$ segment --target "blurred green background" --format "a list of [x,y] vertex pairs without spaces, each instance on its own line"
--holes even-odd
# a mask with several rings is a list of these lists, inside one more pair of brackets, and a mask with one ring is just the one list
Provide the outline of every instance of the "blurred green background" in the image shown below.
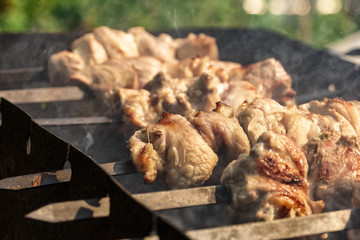
[[106,25],[113,28],[126,30],[130,27],[141,25],[148,30],[161,30],[183,28],[207,28],[212,27],[245,28],[259,28],[272,30],[285,35],[293,39],[297,39],[317,48],[323,48],[328,44],[338,40],[360,29],[360,1],[356,0],[240,0],[139,0],[63,0],[59,1],[51,0],[0,0],[0,32],[57,32],[81,30],[89,31],[93,28],[102,25]]

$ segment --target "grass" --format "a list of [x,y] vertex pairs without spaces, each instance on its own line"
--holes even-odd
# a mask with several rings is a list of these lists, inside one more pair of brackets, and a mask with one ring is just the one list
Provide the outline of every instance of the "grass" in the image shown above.
[[143,26],[148,30],[161,30],[181,28],[200,28],[219,27],[224,28],[228,27],[242,28],[247,27],[269,29],[283,34],[293,39],[298,39],[318,48],[322,48],[329,43],[342,38],[348,34],[360,29],[360,11],[353,11],[356,15],[350,16],[344,9],[335,15],[320,15],[315,12],[305,17],[290,16],[284,15],[276,16],[267,12],[263,15],[248,15],[242,8],[243,1],[227,0],[228,1],[208,0],[107,0],[63,0],[59,1],[51,0],[0,0],[0,31],[5,32],[53,32],[72,31],[78,29],[90,30],[95,27],[103,25],[118,29],[127,29],[134,26]]

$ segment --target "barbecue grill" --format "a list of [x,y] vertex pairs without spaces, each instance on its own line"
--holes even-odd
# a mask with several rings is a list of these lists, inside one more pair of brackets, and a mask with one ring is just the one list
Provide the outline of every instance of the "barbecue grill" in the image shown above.
[[[69,48],[71,42],[84,32],[63,34],[0,34],[0,94],[1,98],[0,159],[1,239],[49,238],[54,239],[119,238],[180,239],[219,239],[242,238],[246,239],[289,238],[308,236],[319,236],[324,233],[328,233],[329,238],[342,238],[355,233],[360,224],[359,210],[347,209],[291,219],[233,225],[229,224],[222,207],[230,198],[226,190],[218,185],[208,185],[192,189],[166,191],[158,180],[153,185],[144,185],[141,175],[137,173],[126,154],[124,137],[120,134],[121,124],[119,120],[105,117],[106,111],[88,90],[72,86],[50,86],[47,70],[47,61],[50,55]],[[272,57],[280,61],[293,79],[293,87],[297,92],[297,103],[325,97],[340,97],[346,99],[360,99],[360,72],[359,67],[323,50],[316,50],[298,42],[269,31],[244,29],[187,29],[167,32],[174,37],[185,37],[190,32],[207,34],[216,38],[222,60],[233,61],[246,65]]]

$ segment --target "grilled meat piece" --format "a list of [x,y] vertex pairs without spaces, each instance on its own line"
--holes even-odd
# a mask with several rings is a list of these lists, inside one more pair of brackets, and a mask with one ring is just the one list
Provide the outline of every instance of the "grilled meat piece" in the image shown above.
[[263,99],[257,99],[246,106],[242,106],[242,111],[240,111],[238,118],[240,124],[248,135],[251,144],[254,145],[261,134],[267,131],[272,131],[276,133],[286,135],[295,139],[298,144],[302,146],[309,142],[313,138],[318,136],[323,132],[339,132],[340,135],[349,136],[355,136],[355,132],[350,131],[347,123],[343,121],[339,121],[329,116],[312,113],[300,106],[299,108],[294,105],[285,107],[271,99],[265,98]]
[[244,131],[237,121],[234,117],[228,117],[221,114],[217,112],[209,112],[197,111],[187,116],[188,121],[195,127],[204,139],[213,150],[219,155],[227,155],[228,160],[225,164],[227,165],[229,161],[236,159],[240,154],[249,152],[250,146],[248,138]]
[[69,83],[69,77],[77,72],[82,70],[86,66],[83,60],[78,53],[74,52],[70,52],[66,50],[61,51],[61,52],[51,55],[48,64],[48,68],[50,81],[52,85],[56,86],[63,85]]
[[165,62],[170,62],[175,60],[176,45],[173,39],[170,35],[166,34],[161,34],[160,36],[156,37],[149,33],[142,27],[129,28],[128,32],[134,37],[140,56],[150,56],[155,57]]
[[180,39],[177,41],[176,58],[180,60],[182,60],[198,56],[201,57],[209,56],[211,58],[209,59],[217,60],[218,58],[218,51],[215,38],[202,34],[197,35],[192,33],[190,33],[187,37],[186,39]]
[[208,73],[216,76],[223,82],[227,82],[229,77],[229,73],[231,69],[235,68],[239,68],[242,66],[239,64],[234,62],[230,62],[215,60],[211,60],[209,56],[200,57],[197,56],[179,61],[166,63],[165,69],[164,71],[172,77],[175,78],[187,78],[197,76],[199,76],[204,73]]
[[[358,105],[356,101],[346,101],[339,99],[325,99],[322,101],[314,101],[298,106],[291,106],[285,107],[270,99],[258,99],[243,108],[239,115],[239,121],[247,134],[251,143],[254,144],[263,133],[267,131],[271,131],[291,137],[303,148],[310,166],[309,173],[309,180],[311,188],[311,195],[313,199],[325,201],[327,210],[334,210],[346,207],[351,207],[350,199],[355,186],[359,180],[359,162],[360,158],[359,137],[357,130],[358,126],[355,120],[359,116]],[[348,196],[343,198],[338,196]]]
[[237,223],[241,222],[259,220],[270,220],[287,217],[304,216],[321,212],[324,205],[322,201],[315,202],[310,199],[309,194],[309,186],[307,178],[308,164],[302,149],[293,141],[288,137],[270,132],[265,132],[260,137],[257,142],[251,149],[249,154],[242,154],[224,170],[221,180],[222,184],[226,185],[232,193],[232,202],[226,206],[226,212],[231,222]]
[[149,125],[145,128],[136,132],[128,141],[128,145],[133,163],[139,171],[144,173],[144,178],[145,182],[149,183],[153,182],[158,174],[162,173],[165,179],[165,183],[171,188],[182,188],[190,186],[197,186],[203,184],[210,176],[218,160],[218,157],[197,131],[184,117],[174,114],[164,113],[162,119],[155,124]]
[[240,80],[248,81],[252,84],[258,89],[261,94],[268,98],[271,98],[277,101],[283,105],[287,105],[295,103],[294,98],[296,93],[291,87],[291,77],[287,73],[281,63],[273,58],[269,58],[269,59],[256,63],[241,68],[233,69],[230,74],[229,81]]
[[163,71],[164,64],[161,61],[156,58],[148,56],[139,56],[141,57],[129,58],[128,61],[134,69],[136,71],[139,84],[138,88],[140,89],[142,88],[150,81],[160,72],[164,72]]
[[88,33],[72,42],[71,47],[73,53],[78,54],[86,65],[90,65],[92,66],[103,63],[109,59],[107,52],[103,46],[99,41],[97,41],[94,33]]
[[135,39],[133,35],[120,30],[113,29],[103,26],[93,29],[93,33],[95,36],[96,40],[102,44],[106,51],[110,59],[126,58],[131,57],[135,57],[139,56],[139,51]]
[[[122,119],[128,123],[133,123],[135,127],[144,127],[148,124],[152,124],[160,118],[163,112],[170,112],[186,116],[192,112],[197,111],[205,111],[209,112],[216,108],[216,103],[223,100],[221,98],[223,89],[229,86],[225,83],[221,83],[219,79],[215,76],[205,73],[198,77],[194,77],[183,79],[178,79],[172,78],[165,74],[162,73],[155,75],[154,79],[147,83],[143,89],[130,91],[122,90],[104,91],[102,98],[105,103],[109,100],[112,105],[118,106],[119,113],[128,111],[125,109],[134,109],[127,113],[123,116],[130,119]],[[132,98],[136,91],[140,92],[135,95],[144,96],[144,91],[148,91],[145,98],[141,97],[141,106],[147,106],[140,109],[147,109],[143,111],[134,110],[139,106],[134,99],[125,100],[129,97]],[[244,91],[248,93],[243,100],[251,99],[257,97],[256,91],[245,89]],[[159,116],[156,118],[144,116],[143,114],[148,114],[152,116]],[[120,100],[117,105],[112,99]],[[227,103],[232,101],[226,99]],[[238,101],[235,106],[241,103]],[[245,84],[246,88],[250,84]],[[116,95],[120,96],[111,96],[111,94]],[[123,94],[128,92],[132,94]],[[251,93],[255,94],[252,97]],[[240,84],[237,89],[239,90]],[[136,112],[136,114],[131,113]]]
[[97,90],[99,88],[106,88],[110,89],[118,87],[125,88],[132,88],[137,89],[139,85],[138,76],[136,72],[132,66],[126,61],[122,59],[111,59],[103,63],[93,66],[88,66],[81,71],[77,71],[69,76],[72,82],[76,82],[77,84],[82,85],[89,87],[93,90]]
[[351,137],[355,135],[360,136],[360,101],[345,101],[339,98],[331,99],[324,98],[323,101],[317,101],[315,100],[305,104],[299,106],[300,109],[305,109],[312,113],[318,114],[324,116],[329,116],[338,122],[341,122],[341,127],[342,135]]
[[233,82],[229,82],[225,90],[220,94],[221,101],[231,106],[235,109],[238,109],[245,101],[250,102],[251,102],[256,99],[260,98],[264,98],[264,97],[258,90],[255,86],[248,82],[244,81],[231,81]]
[[187,94],[189,97],[189,101],[193,104],[194,109],[206,111],[210,111],[216,107],[216,102],[221,100],[220,96],[220,92],[223,87],[218,78],[210,74],[204,73],[188,88]]
[[309,181],[311,184],[311,193],[314,199],[319,199],[324,200],[326,204],[325,206],[326,210],[336,210],[355,207],[358,205],[352,206],[351,197],[353,194],[355,186],[360,183],[360,150],[358,142],[355,138],[350,138],[342,136],[336,133],[327,132],[312,140],[303,147],[309,164]]

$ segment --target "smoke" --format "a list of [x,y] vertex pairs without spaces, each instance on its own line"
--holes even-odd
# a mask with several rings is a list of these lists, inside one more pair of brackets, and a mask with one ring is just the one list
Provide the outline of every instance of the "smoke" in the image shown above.
[[[93,134],[88,131],[87,130],[86,135],[84,139],[84,142],[81,144],[84,146],[85,152],[88,152],[88,150],[94,143],[95,142],[94,139]],[[85,130],[86,132],[86,129]]]

